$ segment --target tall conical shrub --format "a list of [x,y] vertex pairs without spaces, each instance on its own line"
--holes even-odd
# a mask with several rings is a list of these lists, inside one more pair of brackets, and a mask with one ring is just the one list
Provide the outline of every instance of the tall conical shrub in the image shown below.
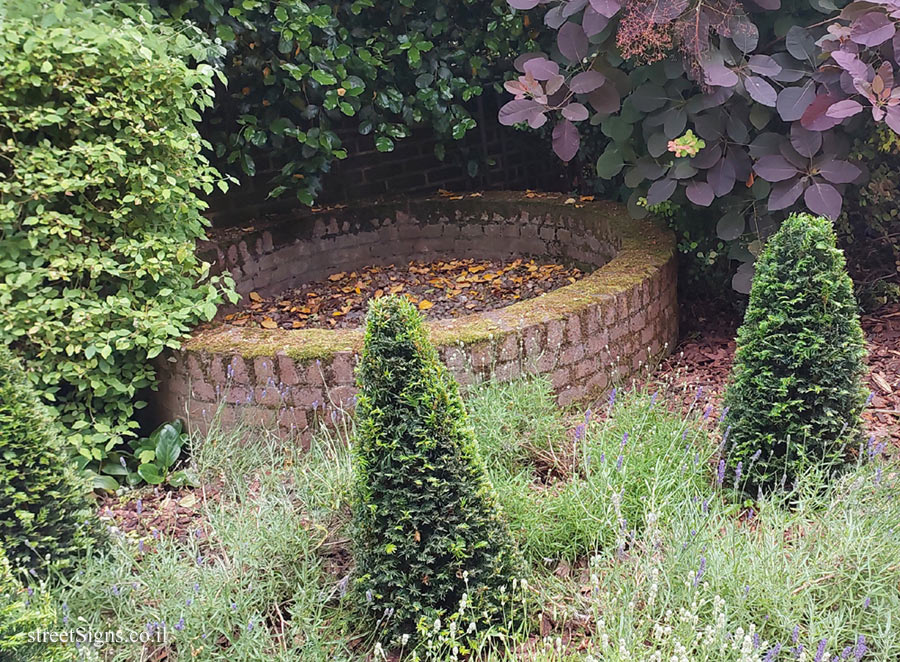
[[801,214],[790,216],[768,242],[758,260],[744,322],[739,331],[732,379],[724,396],[727,463],[745,488],[770,487],[785,481],[789,484],[810,468],[836,469],[846,457],[847,447],[857,442],[865,396],[861,381],[864,370],[865,347],[851,281],[829,220]]
[[465,592],[472,613],[490,612],[492,603],[511,579],[517,556],[494,492],[488,480],[454,379],[448,372],[428,338],[421,315],[405,298],[388,297],[372,301],[367,317],[364,348],[357,374],[360,392],[357,407],[359,426],[355,449],[357,467],[355,513],[355,596],[372,621],[380,623],[383,641],[397,635],[414,634],[419,618],[433,619],[456,610]]
[[28,382],[20,364],[7,348],[0,346],[0,541],[13,567],[38,570],[51,566],[62,570],[93,544],[99,530],[88,496],[90,488],[86,479],[76,472],[74,464],[66,454],[45,409]]

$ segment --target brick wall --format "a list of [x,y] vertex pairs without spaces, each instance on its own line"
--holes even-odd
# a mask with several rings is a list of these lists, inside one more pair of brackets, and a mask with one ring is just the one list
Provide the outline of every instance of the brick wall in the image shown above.
[[[625,380],[672,349],[678,334],[674,239],[670,233],[644,221],[631,220],[622,208],[611,203],[565,204],[565,196],[530,199],[519,193],[497,193],[456,201],[434,198],[324,212],[302,219],[288,218],[250,231],[223,231],[207,249],[218,254],[235,276],[242,291],[277,289],[292,281],[297,271],[312,274],[333,269],[330,259],[343,268],[414,251],[490,256],[527,253],[540,246],[555,258],[568,258],[600,266],[577,283],[505,308],[456,319],[429,322],[429,331],[448,367],[464,387],[491,375],[504,381],[526,373],[545,373],[552,383],[561,405],[600,396],[614,381]],[[240,328],[216,323],[198,330],[182,349],[161,359],[161,387],[155,403],[160,418],[185,417],[190,427],[203,432],[217,419],[226,426],[239,421],[277,427],[286,438],[307,439],[317,418],[329,424],[353,407],[353,371],[362,342],[361,330],[272,330]]]

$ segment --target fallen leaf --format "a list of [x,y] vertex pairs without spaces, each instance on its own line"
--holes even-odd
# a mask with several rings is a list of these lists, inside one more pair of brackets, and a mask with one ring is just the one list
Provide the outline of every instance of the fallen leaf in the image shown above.
[[327,280],[334,282],[338,281],[342,279],[346,276],[346,272],[341,272],[330,275]]
[[256,302],[258,303],[263,301],[263,299],[258,293],[254,291],[249,293],[249,297],[251,301]]
[[268,329],[278,329],[278,324],[272,319],[266,316],[260,323],[261,327]]
[[421,310],[425,310],[429,309],[433,307],[434,303],[426,299],[423,299],[423,300],[419,302],[418,307]]

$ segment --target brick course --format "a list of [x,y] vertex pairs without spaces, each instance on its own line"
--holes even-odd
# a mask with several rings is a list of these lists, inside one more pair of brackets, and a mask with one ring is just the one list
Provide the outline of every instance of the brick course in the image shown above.
[[[290,216],[251,230],[222,230],[202,249],[217,269],[229,268],[242,295],[255,291],[267,294],[338,271],[421,258],[504,257],[523,253],[564,260],[574,256],[599,268],[575,284],[494,311],[429,323],[430,332],[445,363],[463,387],[490,376],[507,381],[523,374],[544,373],[552,381],[561,406],[600,394],[673,348],[677,337],[676,267],[673,235],[648,222],[632,220],[619,206],[608,203],[566,204],[565,196],[526,197],[520,193],[487,193],[461,200],[426,198],[312,213],[305,220]],[[207,431],[218,410],[222,425],[240,421],[277,426],[286,438],[297,434],[307,440],[315,420],[332,424],[354,407],[353,371],[362,342],[361,330],[286,330],[244,329],[216,322],[195,332],[180,351],[160,357],[161,384],[154,404],[160,418],[186,417],[192,430]],[[514,229],[519,242],[509,239]]]

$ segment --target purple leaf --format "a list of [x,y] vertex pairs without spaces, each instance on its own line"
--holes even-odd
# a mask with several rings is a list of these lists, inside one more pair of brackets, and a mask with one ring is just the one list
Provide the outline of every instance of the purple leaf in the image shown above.
[[854,20],[851,26],[851,32],[850,37],[853,42],[868,47],[875,47],[892,38],[896,31],[893,23],[887,15],[879,12],[870,12]]
[[598,113],[606,115],[614,113],[618,111],[621,105],[620,95],[614,85],[610,84],[605,84],[590,94],[588,100],[591,105]]
[[508,0],[509,5],[515,9],[522,10],[529,10],[535,7],[540,4],[541,0]]
[[691,160],[692,165],[697,168],[702,169],[709,169],[718,162],[722,155],[722,147],[718,144],[710,144],[704,148],[694,157]]
[[545,25],[554,30],[558,30],[567,20],[562,14],[565,4],[559,4],[546,12],[544,16],[544,21]]
[[794,205],[806,187],[805,179],[800,178],[792,178],[785,181],[779,182],[773,185],[767,202],[767,207],[769,211],[776,211],[787,208]]
[[603,31],[609,23],[609,19],[588,6],[585,10],[582,20],[582,26],[587,36],[591,37]]
[[823,94],[816,97],[814,101],[808,107],[801,117],[801,124],[804,128],[815,131],[826,131],[841,123],[841,120],[830,117],[826,114],[827,110],[836,102],[838,101],[839,97],[827,94]]
[[790,143],[799,155],[810,158],[818,152],[822,145],[823,138],[821,132],[810,131],[804,128],[799,123],[793,123],[790,132]]
[[748,68],[752,71],[757,74],[769,76],[774,76],[778,74],[782,71],[781,65],[774,59],[767,55],[758,54],[751,56],[748,60]]
[[501,124],[509,126],[521,122],[527,122],[532,123],[538,115],[543,115],[545,110],[543,105],[533,100],[525,99],[509,101],[499,111],[499,120]]
[[760,158],[754,166],[754,171],[765,180],[774,183],[786,180],[798,174],[798,169],[787,161],[782,155],[768,155]]
[[557,44],[562,55],[572,62],[579,62],[588,55],[589,43],[583,27],[576,23],[569,21],[564,24],[560,29],[557,38]]
[[817,53],[817,49],[814,39],[806,28],[794,24],[788,31],[785,37],[785,45],[789,53],[798,60],[803,61],[815,61]]
[[634,107],[641,112],[648,113],[663,107],[669,100],[669,96],[663,87],[652,83],[646,83],[638,87],[629,98]]
[[608,18],[612,18],[622,6],[619,0],[590,0],[590,4],[593,9],[600,14]]
[[565,118],[574,122],[586,120],[589,115],[588,109],[583,105],[579,103],[570,103],[562,109],[561,113]]
[[652,0],[648,4],[646,14],[652,23],[657,24],[664,24],[673,21],[683,14],[689,3],[689,0]]
[[650,187],[647,194],[647,205],[653,205],[658,204],[669,199],[675,190],[677,183],[674,179],[665,178],[654,182]]
[[736,73],[724,65],[718,62],[707,62],[701,65],[703,70],[704,79],[706,83],[712,86],[723,87],[732,87],[738,83],[739,79]]
[[786,52],[773,53],[772,59],[776,61],[781,68],[781,70],[778,74],[772,75],[772,79],[786,83],[797,82],[809,74],[798,61]]
[[829,184],[821,183],[814,183],[804,192],[804,200],[809,210],[820,215],[826,216],[832,219],[836,219],[840,214],[842,203],[842,196],[834,187]]
[[564,119],[555,126],[552,133],[552,142],[553,150],[560,159],[566,162],[570,161],[577,153],[580,145],[580,136],[578,130],[571,121]]
[[766,81],[762,78],[758,76],[749,76],[744,80],[745,88],[752,99],[763,105],[775,108],[778,95],[774,88]]
[[730,161],[726,158],[722,158],[717,164],[707,171],[707,180],[717,197],[721,197],[728,194],[733,189],[735,181],[735,173],[734,168]]
[[544,81],[550,79],[551,77],[559,74],[559,68],[558,64],[543,57],[537,57],[527,60],[523,65],[524,71],[529,74],[538,81]]
[[885,119],[886,124],[896,133],[900,134],[900,106],[892,106],[887,108]]
[[707,182],[699,181],[693,181],[687,185],[685,192],[688,199],[695,204],[699,206],[706,207],[710,205],[715,197],[713,189]]
[[829,118],[838,119],[843,119],[854,116],[863,110],[863,105],[852,99],[846,99],[830,105],[825,113]]
[[525,71],[524,65],[530,60],[536,58],[540,58],[547,59],[546,53],[540,52],[527,52],[518,56],[514,61],[514,66],[517,71],[524,73]]
[[588,0],[570,0],[563,5],[562,15],[567,18],[579,12],[588,4]]
[[850,183],[857,179],[863,172],[855,165],[847,161],[839,160],[830,160],[820,165],[818,169],[821,176],[829,182],[836,184],[843,184]]
[[861,78],[865,79],[867,76],[867,66],[859,59],[857,54],[839,50],[836,51],[832,51],[831,56],[837,64],[855,78]]
[[809,83],[801,87],[788,87],[783,89],[779,92],[777,97],[776,108],[782,120],[790,122],[800,119],[807,108],[816,98],[815,90],[813,85]]
[[606,79],[602,74],[596,71],[585,71],[574,76],[569,85],[571,91],[575,93],[590,93],[602,86]]
[[728,21],[728,27],[732,41],[742,53],[750,53],[756,49],[759,39],[759,32],[757,26],[743,13],[732,15]]

